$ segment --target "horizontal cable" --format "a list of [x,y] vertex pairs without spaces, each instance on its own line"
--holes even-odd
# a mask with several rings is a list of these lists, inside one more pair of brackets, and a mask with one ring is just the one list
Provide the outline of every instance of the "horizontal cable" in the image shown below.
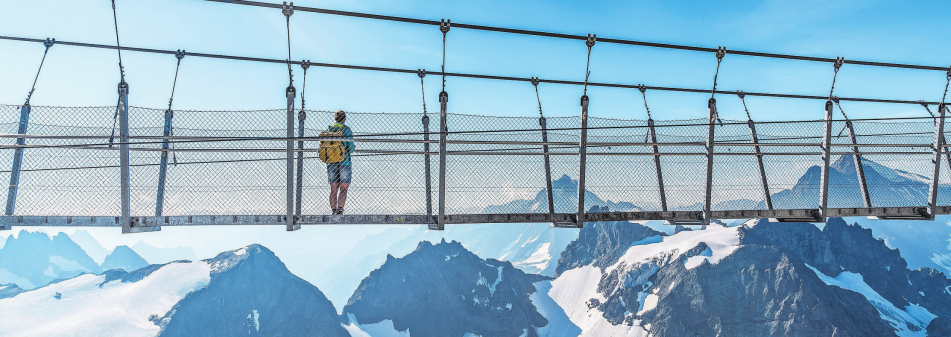
[[[310,66],[385,72],[412,74],[416,75],[421,71],[414,69],[405,69],[311,62]],[[289,63],[285,60],[189,52],[184,52],[188,56],[271,63],[285,65]],[[487,79],[526,82],[531,82],[532,78],[505,76],[446,72],[445,76],[453,77]],[[926,102],[910,100],[837,97],[841,101],[868,102],[879,103],[918,104],[938,105],[940,102]],[[829,96],[748,92],[743,91],[744,95],[751,96],[821,100],[828,100]],[[711,94],[711,90],[703,89],[651,86],[643,86],[650,90]],[[57,40],[56,44],[105,49],[116,49],[116,46],[62,41]],[[636,89],[641,86],[637,84],[602,83],[587,82],[588,86]],[[175,55],[176,51],[130,47],[118,47],[129,51]],[[586,83],[579,81],[537,79],[541,83],[576,85],[582,86]],[[42,43],[46,41],[40,39],[0,36],[0,40],[7,40]],[[722,94],[736,94],[736,90],[716,90],[715,93]],[[422,73],[442,76],[444,73],[422,70]],[[290,61],[291,64],[301,65],[301,61]]]
[[[441,21],[391,16],[325,9],[301,6],[294,6],[294,10],[298,11],[351,17],[439,26]],[[452,28],[457,28],[525,35],[586,41],[588,35],[577,35],[498,27],[452,22]],[[598,37],[598,42],[659,48],[715,53],[719,50],[715,48],[683,45]],[[726,53],[746,56],[835,63],[835,58],[805,56],[773,53],[733,50],[726,49]],[[851,60],[846,59],[844,63],[860,65],[911,69],[947,71],[948,67],[918,65],[882,62]],[[281,9],[283,5],[256,1],[236,0],[205,0],[208,1],[244,5],[268,8]]]

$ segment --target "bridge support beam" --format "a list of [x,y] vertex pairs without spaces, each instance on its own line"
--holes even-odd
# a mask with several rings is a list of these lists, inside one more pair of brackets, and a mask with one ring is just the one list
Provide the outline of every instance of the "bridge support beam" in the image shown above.
[[432,216],[432,197],[431,174],[431,158],[429,153],[430,149],[430,145],[428,142],[430,139],[429,131],[430,131],[429,127],[430,119],[428,115],[424,115],[421,120],[423,129],[423,135],[425,143],[423,144],[424,162],[425,197],[426,214]]
[[555,210],[553,196],[553,187],[552,183],[549,152],[547,128],[547,119],[543,116],[539,118],[539,124],[541,128],[542,139],[543,145],[542,145],[546,185],[546,190],[548,206],[548,212],[550,219],[554,219],[554,214]]
[[439,95],[440,109],[440,129],[439,154],[440,158],[439,175],[439,199],[437,223],[428,227],[432,230],[444,230],[446,221],[445,204],[446,189],[445,182],[446,184],[447,144],[448,127],[447,122],[447,115],[448,93],[442,90]]
[[121,215],[117,220],[122,228],[122,233],[132,233],[158,231],[162,228],[158,224],[148,225],[144,222],[144,218],[139,217],[133,218],[131,215],[131,185],[130,156],[129,107],[128,102],[129,86],[124,80],[119,83],[118,90],[119,95],[118,118],[119,129],[120,175],[120,199]]
[[715,130],[715,125],[717,118],[716,98],[711,97],[708,102],[708,130],[706,144],[706,167],[704,204],[703,205],[703,226],[709,224],[711,220],[712,200],[713,158],[714,152]]
[[[304,141],[298,141],[297,144],[296,177],[295,213],[299,218],[302,213],[302,201],[303,193],[302,189],[303,185],[303,172],[304,168],[303,163],[304,151]],[[303,109],[303,103],[302,106],[302,110],[299,111],[297,115],[298,129],[298,137],[304,137],[306,116],[306,113]]]
[[[166,137],[162,142],[162,149],[166,150],[161,153],[159,170],[157,191],[156,200],[155,216],[162,216],[164,207],[166,181],[168,158],[169,141]],[[171,136],[171,126],[173,115],[173,111],[169,109],[165,111],[164,121],[163,136],[167,137]]]
[[286,144],[286,198],[285,221],[287,231],[294,231],[300,229],[295,212],[295,176],[294,153],[295,119],[294,113],[295,107],[296,90],[293,85],[289,85],[286,90],[287,105],[286,108],[286,135],[287,139]]
[[751,119],[747,121],[750,132],[751,140],[753,144],[762,185],[765,203],[768,210],[772,210],[774,209],[769,188],[767,177],[765,173],[765,168],[763,158],[763,154],[759,145],[757,131],[756,133],[755,124]]
[[863,165],[862,166],[861,153],[857,145],[857,139],[852,122],[850,120],[846,120],[846,127],[850,141],[852,145],[851,149],[853,153],[852,157],[861,196],[864,207],[868,208],[872,207],[870,196],[865,177]]
[[[13,215],[14,213],[18,188],[21,167],[23,156],[23,148],[15,148],[10,178],[5,215]],[[21,107],[20,118],[18,128],[18,134],[22,135],[27,133],[31,107],[28,101]],[[25,138],[17,138],[16,145],[21,146],[25,145]]]
[[929,186],[929,190],[927,220],[934,220],[937,213],[937,202],[939,187],[941,153],[945,151],[943,147],[944,139],[944,121],[947,110],[946,104],[941,103],[938,108],[938,113],[935,120],[935,132],[933,146],[933,156],[932,160],[933,164],[933,178]]
[[820,212],[817,222],[826,222],[827,217],[829,216],[828,209],[829,185],[831,157],[831,142],[832,128],[833,106],[831,98],[825,105],[825,119],[823,135],[823,140],[821,146],[823,163],[821,171],[820,184],[819,206]]
[[587,128],[587,120],[588,114],[589,98],[586,94],[581,97],[580,133],[579,150],[579,176],[577,192],[578,192],[578,202],[576,224],[576,228],[581,228],[584,226],[585,218],[585,189],[586,167]]
[[653,158],[655,165],[655,169],[659,192],[661,206],[661,210],[664,212],[668,212],[668,208],[661,165],[659,147],[657,144],[657,137],[654,120],[649,117],[648,122],[649,141],[652,143]]

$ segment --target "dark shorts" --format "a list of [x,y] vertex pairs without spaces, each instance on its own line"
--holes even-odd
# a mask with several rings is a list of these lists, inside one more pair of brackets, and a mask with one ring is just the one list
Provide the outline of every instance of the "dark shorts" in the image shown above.
[[327,166],[328,180],[330,184],[337,183],[351,183],[351,178],[352,170],[350,165],[328,164]]

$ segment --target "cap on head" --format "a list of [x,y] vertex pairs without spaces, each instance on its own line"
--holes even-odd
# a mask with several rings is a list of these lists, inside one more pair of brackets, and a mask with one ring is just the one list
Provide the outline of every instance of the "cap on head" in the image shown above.
[[339,123],[343,123],[346,119],[346,113],[342,110],[338,110],[337,112],[336,110],[334,117],[335,121]]

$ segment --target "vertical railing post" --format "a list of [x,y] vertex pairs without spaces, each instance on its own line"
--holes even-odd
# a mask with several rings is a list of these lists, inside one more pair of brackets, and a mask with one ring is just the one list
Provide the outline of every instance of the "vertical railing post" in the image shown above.
[[118,120],[119,118],[120,164],[120,188],[121,224],[123,233],[132,233],[131,210],[131,184],[129,136],[129,111],[128,100],[129,86],[124,80],[120,82],[118,87],[119,99]]
[[747,123],[750,133],[751,139],[756,157],[757,163],[765,198],[765,202],[768,210],[772,210],[774,209],[769,188],[767,177],[765,173],[765,168],[763,158],[763,154],[758,143],[758,136],[755,128],[755,124],[750,118]]
[[822,157],[823,161],[820,180],[820,192],[819,203],[820,213],[819,222],[826,222],[828,215],[829,184],[830,176],[831,150],[832,121],[833,111],[833,103],[831,99],[826,101],[825,110],[825,119],[822,146]]
[[432,208],[432,197],[431,174],[431,157],[429,153],[430,149],[429,139],[430,141],[429,127],[430,119],[428,115],[424,114],[421,121],[422,122],[424,143],[423,146],[424,153],[425,187],[426,194],[425,198],[426,212],[427,216],[432,216],[433,211]]
[[171,136],[171,132],[173,113],[172,109],[166,109],[164,116],[163,138],[162,145],[162,151],[160,159],[160,163],[158,181],[156,200],[155,216],[162,216],[164,204],[165,196],[166,178],[168,161],[169,137]]
[[580,125],[579,156],[579,169],[578,192],[577,224],[578,229],[584,227],[585,205],[585,189],[586,167],[587,128],[588,111],[589,103],[589,98],[587,95],[583,95],[580,102],[581,106]]
[[943,147],[944,139],[944,121],[947,108],[945,104],[941,103],[938,108],[938,114],[936,117],[934,126],[935,130],[933,145],[933,156],[932,160],[933,164],[933,177],[929,187],[928,206],[928,218],[933,221],[937,212],[937,202],[939,187],[941,153],[949,150]]
[[438,216],[436,226],[430,226],[430,229],[437,230],[442,230],[445,228],[446,206],[446,176],[447,154],[447,144],[446,144],[448,132],[447,119],[448,92],[442,90],[439,95],[440,109],[440,127],[439,154],[440,158],[439,173],[439,195]]
[[551,173],[549,152],[547,128],[547,120],[543,115],[539,119],[539,124],[541,128],[543,146],[542,146],[546,183],[546,190],[548,207],[549,221],[554,222],[554,214],[555,210],[553,196],[553,189]]
[[[14,213],[18,189],[19,179],[23,156],[23,148],[20,147],[15,148],[12,166],[6,206],[5,215],[13,215]],[[21,107],[21,112],[18,129],[18,134],[25,135],[27,132],[31,107],[28,101]],[[25,145],[25,138],[17,138],[16,143],[17,146],[21,146]]]
[[845,120],[846,127],[850,141],[852,146],[851,149],[853,153],[852,157],[861,196],[864,208],[871,208],[872,204],[870,198],[870,194],[867,185],[859,149],[857,145],[857,139],[852,122],[849,120]]
[[296,218],[295,211],[295,179],[294,150],[295,124],[295,116],[294,111],[296,94],[296,90],[293,85],[289,85],[286,90],[287,105],[286,109],[286,203],[285,214],[286,230],[290,232],[301,228]]
[[661,205],[661,209],[663,212],[667,212],[668,208],[661,166],[659,147],[657,144],[657,138],[654,119],[649,118],[647,122],[648,124],[649,140],[652,144],[653,157],[655,165],[655,169],[659,191]]
[[[303,167],[304,151],[304,141],[298,139],[297,146],[296,175],[295,213],[299,218],[302,214],[303,180],[303,173],[304,165]],[[303,108],[297,113],[298,125],[298,137],[304,138],[306,114]]]
[[706,142],[706,158],[705,191],[703,210],[703,225],[709,224],[711,220],[712,198],[713,161],[715,134],[715,123],[718,117],[715,98],[711,97],[708,102],[708,122],[707,124],[708,130]]

